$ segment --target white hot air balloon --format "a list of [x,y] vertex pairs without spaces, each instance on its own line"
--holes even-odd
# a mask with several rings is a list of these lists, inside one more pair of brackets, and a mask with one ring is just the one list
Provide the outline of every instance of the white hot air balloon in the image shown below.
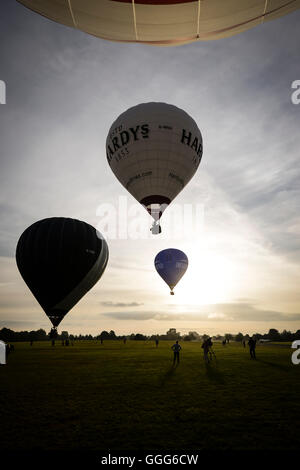
[[281,17],[300,8],[300,0],[17,0],[22,4],[34,11],[57,22],[73,27],[104,39],[123,42],[134,42],[162,46],[167,46],[188,43],[193,41],[219,39],[237,34],[268,21]]
[[160,233],[159,219],[165,209],[180,192],[190,180],[199,166],[202,156],[202,138],[201,133],[194,120],[184,111],[171,104],[155,103],[143,103],[129,109],[118,117],[109,130],[106,142],[107,160],[114,174],[121,183],[148,211],[154,219],[152,233]]

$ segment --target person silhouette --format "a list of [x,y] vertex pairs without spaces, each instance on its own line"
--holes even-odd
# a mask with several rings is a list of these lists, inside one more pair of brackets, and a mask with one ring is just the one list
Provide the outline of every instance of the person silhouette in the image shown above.
[[256,339],[253,338],[255,337],[253,337],[249,339],[248,343],[250,355],[251,359],[256,359],[256,355],[255,351],[256,345]]
[[176,340],[176,343],[170,348],[173,350],[174,354],[173,364],[174,366],[177,360],[177,364],[179,364],[179,353],[182,348],[181,347],[178,342],[178,340]]
[[208,337],[203,343],[201,347],[203,348],[204,358],[205,362],[208,364],[210,360],[208,355],[212,346],[212,342],[210,337]]

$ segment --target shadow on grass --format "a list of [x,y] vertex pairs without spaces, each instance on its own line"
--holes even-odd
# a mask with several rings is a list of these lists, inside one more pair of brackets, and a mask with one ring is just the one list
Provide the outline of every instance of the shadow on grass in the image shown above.
[[205,363],[206,373],[207,376],[209,380],[216,382],[220,384],[224,384],[225,382],[223,375],[219,370],[217,365],[216,363],[208,362],[210,363]]
[[272,362],[260,359],[256,359],[258,363],[259,362],[265,364],[274,368],[285,372],[289,372],[291,370],[289,366],[287,366]]
[[167,371],[163,377],[162,376],[161,383],[162,388],[168,380],[169,381],[173,376],[177,367],[178,367],[178,364],[174,365],[175,364],[172,364]]

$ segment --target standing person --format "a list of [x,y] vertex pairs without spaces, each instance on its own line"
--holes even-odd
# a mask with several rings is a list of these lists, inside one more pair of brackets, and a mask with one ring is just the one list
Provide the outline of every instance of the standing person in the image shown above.
[[209,354],[209,358],[211,361],[213,356],[216,357],[214,351],[212,349],[213,344],[211,338],[212,337],[208,337],[207,339],[208,349]]
[[246,347],[246,343],[244,338],[243,340],[243,345],[244,349]]
[[158,338],[157,337],[155,341],[156,347],[157,349],[159,342]]
[[50,340],[51,338],[51,344],[53,348],[55,345],[55,339],[56,339],[58,335],[57,336],[57,331],[55,327],[51,328],[51,330],[49,334]]
[[256,359],[256,355],[255,351],[256,345],[256,338],[255,340],[253,336],[252,338],[250,338],[248,342],[250,355],[251,359]]
[[182,348],[181,347],[178,342],[178,339],[175,344],[172,344],[174,345],[170,348],[173,350],[174,354],[173,364],[174,366],[177,359],[177,364],[179,364],[179,353]]
[[8,342],[6,345],[6,358],[8,356],[11,351],[11,346]]
[[203,348],[204,358],[204,359],[206,363],[209,363],[209,358],[208,354],[212,345],[212,342],[209,336],[203,343],[201,347]]
[[33,346],[33,340],[30,341],[30,346]]
[[125,337],[124,336],[123,343],[126,344],[127,338]]

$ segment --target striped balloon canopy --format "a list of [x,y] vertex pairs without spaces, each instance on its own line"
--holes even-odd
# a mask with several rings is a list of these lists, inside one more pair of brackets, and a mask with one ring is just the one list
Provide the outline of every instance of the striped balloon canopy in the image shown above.
[[287,14],[300,8],[300,0],[17,0],[30,9],[52,20],[78,29],[104,39],[123,42],[135,42],[161,46],[177,45],[202,40],[213,40],[231,36]]
[[79,220],[60,217],[44,219],[36,222],[25,230],[18,241],[16,252],[16,260],[18,268],[25,282],[49,318],[54,327],[58,326],[64,317],[75,305],[96,283],[101,277],[107,265],[109,253],[107,243],[99,232],[92,226]]

